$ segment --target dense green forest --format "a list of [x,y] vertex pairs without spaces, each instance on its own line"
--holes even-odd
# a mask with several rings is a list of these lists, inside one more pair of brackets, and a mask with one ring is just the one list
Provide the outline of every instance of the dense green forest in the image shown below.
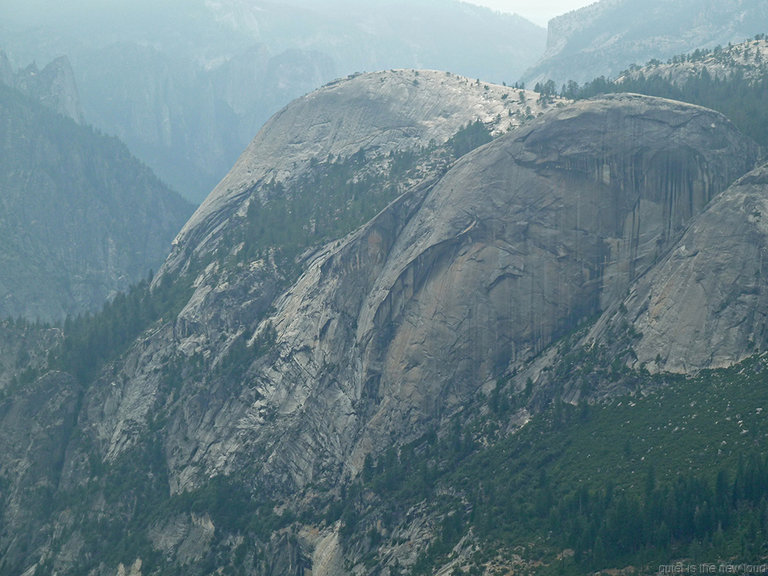
[[[400,516],[413,504],[426,501],[443,519],[438,535],[410,574],[428,574],[451,559],[454,546],[470,532],[485,544],[464,569],[477,574],[521,545],[528,556],[542,563],[535,573],[579,574],[634,565],[643,573],[656,573],[659,565],[678,560],[718,563],[733,561],[762,563],[768,553],[768,457],[760,448],[768,438],[763,408],[768,400],[768,358],[754,357],[730,369],[705,372],[695,377],[636,375],[643,384],[642,392],[603,403],[574,406],[557,400],[514,435],[499,434],[500,425],[527,403],[527,392],[512,393],[501,380],[490,411],[457,416],[446,434],[432,433],[409,445],[392,449],[378,459],[367,458],[362,476],[338,513],[345,524],[347,538],[358,538],[361,532],[376,541],[376,530],[394,528]],[[379,501],[378,507],[370,506],[371,497]]]
[[63,324],[63,338],[59,347],[52,349],[49,358],[49,368],[63,370],[73,375],[82,383],[87,384],[106,361],[117,358],[136,337],[153,323],[162,318],[170,319],[176,316],[191,295],[191,280],[186,276],[175,280],[165,279],[153,290],[150,285],[152,277],[151,273],[148,278],[134,285],[126,293],[119,293],[111,300],[105,303],[98,313],[86,313],[67,318]]

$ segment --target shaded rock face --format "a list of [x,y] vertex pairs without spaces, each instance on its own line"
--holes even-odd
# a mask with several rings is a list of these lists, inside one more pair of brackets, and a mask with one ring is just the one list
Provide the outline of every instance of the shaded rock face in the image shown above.
[[746,357],[756,349],[763,351],[768,343],[768,288],[765,277],[768,254],[768,227],[765,216],[768,212],[768,166],[763,165],[740,179],[713,201],[704,212],[693,220],[676,246],[651,272],[637,281],[624,302],[624,310],[601,319],[591,336],[597,340],[611,327],[628,320],[642,336],[633,346],[639,363],[645,363],[651,369],[686,373],[702,369],[728,366]]
[[279,361],[259,371],[256,388],[261,399],[254,408],[253,422],[267,406],[278,414],[279,440],[270,448],[265,471],[280,483],[299,485],[337,469],[340,462],[354,474],[366,452],[421,435],[430,424],[451,413],[509,363],[520,364],[542,352],[553,341],[618,298],[676,242],[688,220],[703,210],[709,200],[754,164],[757,148],[733,129],[723,116],[705,109],[647,97],[622,95],[567,106],[466,156],[434,186],[407,194],[341,245],[318,257],[298,283],[279,301],[277,314],[271,319],[278,332]]

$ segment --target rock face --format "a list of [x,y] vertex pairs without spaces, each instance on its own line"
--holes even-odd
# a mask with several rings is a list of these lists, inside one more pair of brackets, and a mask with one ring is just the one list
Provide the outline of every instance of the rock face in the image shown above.
[[51,320],[101,307],[107,297],[145,277],[149,270],[158,267],[169,250],[171,241],[191,211],[190,205],[163,185],[120,144],[49,110],[15,90],[2,86],[0,90],[0,168],[0,186],[3,192],[0,202],[0,236],[3,246],[0,262],[0,315]]
[[559,109],[465,157],[432,188],[403,197],[341,246],[317,258],[296,286],[280,302],[272,321],[277,330],[280,359],[260,375],[261,407],[272,404],[286,430],[268,458],[268,468],[300,485],[315,476],[316,470],[341,461],[355,473],[365,453],[389,444],[393,429],[411,439],[426,431],[427,424],[457,409],[481,386],[498,375],[509,361],[521,366],[579,323],[615,301],[676,242],[688,221],[756,159],[756,147],[737,133],[723,116],[704,109],[646,97],[625,95],[579,103]]
[[767,341],[768,288],[765,277],[766,258],[768,254],[768,229],[765,216],[768,212],[768,166],[764,165],[740,179],[713,201],[704,212],[693,220],[676,246],[653,270],[635,283],[624,303],[624,310],[599,322],[591,337],[598,339],[605,331],[623,321],[630,321],[642,336],[634,345],[638,363],[646,363],[650,369],[688,373],[702,369],[722,367],[736,363],[757,350],[765,350]]
[[[233,335],[243,333],[253,341],[270,322],[277,332],[276,357],[258,358],[248,371],[248,386],[233,396],[219,398],[209,390],[205,404],[229,416],[207,420],[206,411],[195,414],[188,407],[201,394],[190,389],[176,425],[190,438],[189,446],[173,457],[174,485],[179,490],[199,475],[240,469],[256,452],[274,486],[297,486],[336,473],[341,462],[354,473],[365,453],[389,445],[392,429],[407,437],[421,434],[429,423],[452,410],[506,366],[529,360],[578,323],[610,306],[675,243],[689,220],[703,210],[709,200],[752,166],[758,151],[719,114],[697,107],[653,98],[625,95],[577,103],[551,112],[467,156],[436,184],[416,187],[343,242],[330,244],[313,257],[300,281],[274,302],[277,312],[259,325],[256,310],[266,310],[276,286],[254,267],[223,280],[217,271],[206,272],[172,332],[163,328],[131,363],[109,433],[101,439],[115,456],[134,443],[134,427],[142,427],[152,406],[150,390],[162,385],[150,366],[170,357],[169,339],[187,355],[200,353],[223,359]],[[306,135],[302,109],[314,100],[323,119],[322,99],[338,102],[340,93],[358,94],[362,79],[352,79],[346,87],[331,87],[297,104],[295,116],[286,111],[267,126],[220,191],[234,194],[213,195],[187,226],[161,277],[185,268],[181,258],[224,237],[225,225],[245,200],[235,183],[240,178],[243,190],[260,178],[259,158],[292,157],[282,152],[295,134]],[[319,156],[342,152],[347,144],[332,132],[310,141]],[[351,142],[377,142],[383,128],[375,123],[348,132]],[[275,129],[293,117],[294,132]],[[364,119],[378,119],[372,102]],[[297,166],[308,157],[298,146]],[[194,448],[199,442],[209,447],[203,453]]]
[[768,8],[758,0],[730,0],[726,1],[702,0],[604,0],[553,19],[549,23],[546,53],[542,60],[523,74],[523,80],[530,84],[552,78],[558,86],[570,80],[583,83],[600,76],[614,77],[633,64],[643,64],[652,59],[665,59],[697,49],[740,42],[765,31],[761,28],[768,17]]
[[[403,70],[360,75],[327,86],[298,100],[279,113],[263,128],[229,174],[191,218],[174,243],[174,250],[157,276],[156,283],[183,273],[196,261],[205,260],[218,251],[231,250],[224,242],[237,228],[240,216],[259,200],[267,183],[281,181],[290,195],[292,184],[303,174],[311,174],[313,164],[331,157],[346,157],[366,151],[366,170],[387,162],[391,152],[415,151],[432,142],[441,145],[469,122],[481,120],[498,136],[544,110],[535,93],[514,91],[502,86],[484,84],[444,72]],[[196,282],[195,294],[180,314],[173,334],[185,355],[202,354],[212,363],[223,362],[233,337],[261,333],[260,320],[280,294],[275,277],[282,273],[269,262],[253,261],[243,270],[230,275],[213,265]],[[206,452],[184,450],[172,464],[178,475],[173,481],[174,491],[196,483],[201,472],[212,474],[223,469],[237,469],[243,443],[260,452],[281,436],[270,422],[278,413],[284,423],[301,416],[282,404],[275,394],[292,404],[302,404],[301,391],[292,390],[304,380],[302,365],[265,367],[268,377],[256,368],[253,377],[266,388],[248,390],[235,402],[228,397],[229,423],[261,422],[247,434],[233,430],[227,441],[217,441]],[[376,219],[381,250],[387,251],[429,188],[424,181]],[[358,302],[375,281],[372,256],[363,251],[359,256],[363,277],[354,276],[361,286],[356,286],[351,277],[343,291]],[[345,320],[332,346],[346,365],[346,346],[354,346],[354,330]],[[212,440],[214,431],[188,412],[177,425],[195,437],[202,433]],[[108,440],[116,455],[131,444],[119,430]],[[275,484],[283,487],[295,480],[302,485],[306,480],[306,469],[299,478],[275,478]],[[318,262],[341,248],[333,245],[321,249],[312,259]],[[145,406],[130,418],[143,421],[150,406]],[[293,331],[284,318],[274,320],[280,330]],[[425,167],[423,178],[427,183],[439,173]],[[311,315],[325,306],[318,298]],[[131,387],[145,386],[128,376]],[[278,376],[285,369],[297,379]],[[254,396],[272,399],[253,404]],[[318,278],[300,280],[302,287]],[[288,450],[301,451],[299,441]],[[145,392],[137,391],[135,395],[147,398]],[[342,250],[358,251],[357,245]],[[351,339],[342,341],[342,333]]]
[[[345,241],[330,244],[313,256],[303,277],[274,304],[277,311],[259,325],[237,327],[230,312],[224,325],[242,331],[254,341],[269,323],[277,332],[273,355],[256,360],[248,372],[249,388],[218,408],[233,411],[216,433],[198,417],[178,421],[187,434],[210,446],[205,453],[173,461],[179,488],[204,473],[241,469],[259,453],[260,474],[272,487],[295,488],[312,481],[335,479],[340,467],[355,474],[365,454],[396,442],[419,436],[511,364],[521,366],[579,323],[621,299],[633,281],[648,271],[676,243],[689,220],[704,209],[710,199],[753,166],[758,150],[720,115],[702,108],[649,97],[622,95],[556,108],[527,125],[466,156],[435,184],[413,188]],[[196,240],[201,247],[216,241],[242,193],[260,173],[258,149],[273,157],[290,145],[291,134],[308,134],[304,124],[295,124],[292,132],[275,129],[293,117],[288,109],[267,126],[231,175],[182,232],[177,254],[194,253],[186,243]],[[188,350],[214,345],[213,333],[198,331],[238,301],[232,277],[218,287],[214,276],[207,277],[179,319]],[[354,116],[344,127],[352,142],[377,142],[383,130],[376,120],[362,128]],[[315,101],[321,120],[323,95],[358,94],[359,78],[345,86],[331,87],[296,104],[297,111]],[[311,150],[322,157],[345,150],[346,142],[325,131]],[[182,268],[171,258],[163,274]],[[298,165],[305,159],[306,142],[298,150]],[[249,304],[263,288],[254,288]]]

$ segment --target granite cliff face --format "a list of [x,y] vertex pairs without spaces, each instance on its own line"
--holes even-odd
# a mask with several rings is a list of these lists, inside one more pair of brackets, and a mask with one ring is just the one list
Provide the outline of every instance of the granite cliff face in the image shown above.
[[[279,181],[289,196],[302,174],[312,174],[318,159],[346,158],[365,152],[365,171],[387,171],[392,153],[417,152],[431,142],[438,148],[427,154],[401,182],[402,190],[413,190],[392,203],[374,222],[386,222],[378,240],[386,251],[433,181],[448,169],[442,151],[447,141],[471,121],[484,121],[491,133],[499,135],[543,110],[534,93],[513,91],[502,86],[484,84],[445,72],[404,70],[361,75],[325,87],[297,101],[276,115],[260,132],[232,170],[195,213],[174,242],[174,249],[154,283],[192,270],[196,262],[215,259],[196,280],[194,294],[179,316],[173,331],[184,356],[203,355],[212,364],[226,362],[229,347],[236,338],[245,338],[250,346],[272,323],[277,331],[300,329],[286,324],[287,318],[263,319],[269,308],[282,300],[280,285],[288,279],[270,255],[244,262],[241,270],[227,270],[215,254],[238,254],[244,247],[221,244],[243,226],[244,213],[267,209],[271,199],[266,191]],[[265,422],[276,417],[286,422],[293,417],[277,398],[253,403],[253,399],[277,395],[292,405],[303,404],[300,391],[290,391],[304,380],[304,367],[289,360],[290,366],[266,365],[254,372],[255,379],[263,382],[264,390],[251,390],[232,407],[238,414],[229,421]],[[241,440],[230,439],[203,453],[196,451],[193,464],[180,454],[178,490],[204,473],[239,467],[232,459]],[[320,261],[339,250],[356,251],[358,247],[344,248],[337,241],[304,255],[304,265],[315,271]],[[271,446],[277,437],[271,424],[257,427],[247,443],[263,451],[262,441]],[[353,340],[342,340],[342,333],[353,339],[354,330],[346,320],[334,344],[334,356],[347,363],[346,350]],[[358,301],[375,279],[354,277],[364,284],[357,286],[351,279],[341,291]],[[178,423],[190,434],[212,434],[197,421],[186,417]],[[280,476],[275,485],[304,484],[313,472],[305,470],[299,479]],[[361,252],[358,258],[363,269],[372,264],[371,258],[385,258]],[[294,381],[272,382],[283,369],[298,378]],[[291,293],[311,280],[303,279],[286,293]],[[328,304],[318,302],[310,317]],[[328,374],[335,380],[343,377]]]
[[[332,511],[335,502],[364,497],[346,491],[366,467],[366,458],[432,433],[444,437],[452,418],[493,388],[498,377],[527,369],[549,353],[560,337],[599,315],[632,314],[642,319],[642,305],[660,284],[643,289],[646,278],[685,273],[672,265],[681,246],[706,217],[750,222],[745,238],[732,241],[748,257],[759,254],[764,173],[758,170],[727,188],[755,166],[759,150],[718,112],[648,96],[618,95],[573,103],[535,104],[536,96],[436,72],[397,71],[360,76],[326,87],[284,109],[260,133],[232,171],[185,227],[155,283],[156,292],[173,282],[189,286],[177,308],[169,306],[120,356],[114,355],[96,376],[80,383],[62,372],[50,372],[17,395],[0,402],[0,423],[12,458],[0,470],[10,498],[3,497],[3,517],[20,520],[27,541],[0,533],[1,568],[22,572],[33,566],[64,571],[76,568],[99,574],[158,573],[175,567],[197,575],[236,565],[247,574],[353,574],[370,569],[369,548],[378,546],[377,566],[413,566],[441,522],[419,507],[397,513],[400,523],[377,544],[361,545],[344,530],[354,519]],[[373,182],[365,194],[378,195],[381,175],[396,182],[391,203],[344,234],[300,247],[294,260],[259,231],[261,213],[280,214],[282,224],[310,238],[319,225],[313,213],[297,226],[288,210],[274,211],[276,203],[320,191],[328,177],[341,197],[331,219],[351,218],[357,182]],[[462,156],[455,137],[478,118],[496,139]],[[55,430],[17,425],[47,390],[62,409],[43,414]],[[733,325],[756,295],[755,280],[725,304]],[[29,492],[16,464],[41,471],[39,492]],[[47,515],[33,507],[40,493],[57,504]],[[522,407],[504,426],[524,424],[533,405]],[[706,284],[730,295],[715,267]],[[740,269],[744,279],[757,278],[755,262],[747,258]],[[732,342],[756,337],[756,329],[737,329]],[[400,157],[411,158],[405,170],[394,170]],[[264,239],[264,246],[248,246],[254,237]],[[694,337],[694,324],[679,338]]]
[[559,85],[570,80],[583,83],[600,76],[615,77],[630,66],[656,59],[662,60],[697,49],[742,42],[746,39],[765,32],[764,27],[768,14],[766,6],[758,0],[730,0],[726,1],[700,0],[654,0],[649,2],[634,0],[602,0],[586,7],[552,19],[549,24],[546,52],[541,60],[523,75],[523,80],[530,84],[551,79]]
[[495,379],[509,363],[521,367],[564,334],[622,297],[635,279],[647,272],[678,240],[687,222],[756,160],[756,148],[737,133],[724,117],[707,110],[657,99],[626,95],[582,102],[553,111],[465,157],[434,186],[407,194],[341,245],[318,257],[291,291],[278,302],[277,313],[269,319],[277,330],[279,357],[259,378],[260,409],[272,405],[289,431],[272,451],[267,465],[299,485],[314,477],[317,467],[332,469],[337,460],[356,473],[366,452],[388,444],[395,429],[407,440],[420,436],[429,424],[459,409],[479,388]]
[[768,250],[765,219],[768,187],[768,167],[763,165],[743,177],[712,201],[704,213],[693,219],[675,248],[649,273],[634,283],[621,309],[598,323],[591,336],[598,341],[607,330],[623,322],[630,322],[641,335],[633,347],[637,355],[636,363],[645,363],[650,369],[686,373],[732,365],[758,350],[765,350],[768,336],[766,301],[765,261]]

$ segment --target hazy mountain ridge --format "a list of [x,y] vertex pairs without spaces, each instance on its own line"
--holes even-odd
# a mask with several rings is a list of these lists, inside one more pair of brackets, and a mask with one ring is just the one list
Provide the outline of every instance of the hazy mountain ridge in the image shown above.
[[6,2],[6,48],[16,61],[52,59],[65,53],[73,63],[87,121],[119,137],[164,180],[187,197],[199,202],[217,184],[264,122],[287,103],[329,81],[356,72],[396,68],[436,68],[498,83],[514,80],[537,56],[544,44],[544,31],[524,19],[457,2],[436,2],[429,0],[393,5],[384,1],[361,4],[342,0],[319,6],[311,2],[196,2],[109,6],[84,1],[87,17],[77,19],[78,5],[49,6],[42,15],[36,13],[44,3]]
[[3,86],[0,90],[0,121],[3,127],[1,164],[2,210],[0,233],[3,239],[0,315],[59,321],[66,316],[98,309],[108,297],[145,277],[149,270],[158,267],[168,253],[171,241],[191,210],[191,206],[161,183],[119,143],[48,109],[13,89]]
[[765,31],[765,24],[768,20],[768,7],[759,0],[742,1],[656,0],[647,3],[635,0],[605,0],[553,19],[549,23],[547,49],[541,61],[524,73],[523,79],[528,83],[552,79],[558,86],[570,80],[582,83],[600,76],[615,77],[631,65],[644,63],[652,59],[662,60],[694,50],[741,42]]
[[50,109],[79,123],[83,123],[83,116],[73,70],[67,58],[63,56],[51,61],[40,71],[34,63],[16,72],[6,54],[0,51],[0,83],[18,90]]

